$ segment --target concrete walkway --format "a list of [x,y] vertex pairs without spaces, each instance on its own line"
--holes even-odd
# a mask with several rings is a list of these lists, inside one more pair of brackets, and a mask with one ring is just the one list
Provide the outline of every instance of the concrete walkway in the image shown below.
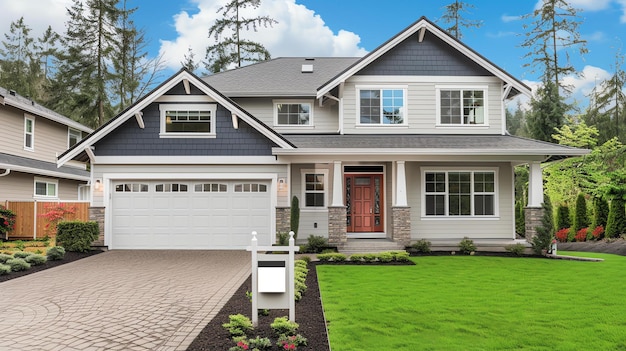
[[185,350],[201,330],[219,311],[250,273],[250,253],[243,251],[112,251],[5,282],[0,284],[0,350],[160,350]]

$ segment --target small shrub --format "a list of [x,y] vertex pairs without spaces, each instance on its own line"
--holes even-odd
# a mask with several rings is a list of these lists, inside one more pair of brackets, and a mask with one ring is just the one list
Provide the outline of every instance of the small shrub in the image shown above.
[[598,226],[593,230],[591,234],[593,239],[596,240],[597,240],[601,239],[604,233],[604,229],[602,225]]
[[17,253],[16,251],[13,255],[14,258],[21,258],[25,259],[33,254],[29,253],[31,252],[19,251]]
[[388,263],[392,261],[393,261],[393,254],[390,252],[382,252],[378,254],[378,260],[383,263]]
[[577,231],[575,238],[576,241],[578,242],[582,242],[586,241],[589,229],[590,228],[581,228],[581,229]]
[[430,253],[431,251],[431,242],[424,239],[421,239],[414,243],[411,247],[419,253]]
[[289,234],[287,233],[278,233],[277,236],[277,242],[278,246],[288,246],[289,244]]
[[47,261],[47,257],[40,254],[32,254],[25,258],[26,262],[27,262],[33,266],[41,265]]
[[285,336],[287,335],[281,335],[278,340],[276,345],[285,350],[296,350],[297,346],[303,346],[307,345],[307,339],[298,333],[297,335]]
[[65,250],[63,247],[59,246],[55,246],[47,250],[47,256],[48,260],[53,260],[51,261],[57,260],[61,260],[64,258],[65,254]]
[[345,254],[341,253],[333,253],[332,256],[332,260],[335,262],[343,262],[347,260],[347,256]]
[[12,243],[14,243],[14,247],[19,250],[22,251],[25,249],[25,243],[21,240],[17,240]]
[[459,243],[458,248],[459,246],[459,251],[464,254],[469,254],[476,251],[476,247],[473,241],[467,237],[463,237],[465,238]]
[[350,256],[349,260],[353,262],[361,262],[363,260],[363,256],[365,255],[356,253]]
[[253,330],[252,322],[249,318],[241,314],[229,315],[229,323],[222,324],[223,327],[227,329],[232,336],[242,336],[246,334],[246,332]]
[[404,251],[396,251],[394,255],[394,260],[398,262],[406,262],[410,261],[410,256],[408,252]]
[[271,348],[272,344],[269,338],[262,338],[258,336],[256,338],[248,340],[249,344],[249,346],[253,349],[263,350],[267,350]]
[[323,249],[327,246],[327,239],[321,236],[310,235],[307,240],[307,243],[305,247],[305,252],[314,253],[321,253]]
[[0,275],[4,275],[10,273],[12,269],[11,270],[11,266],[1,263],[0,264]]
[[272,329],[278,336],[283,335],[291,336],[296,334],[297,329],[299,328],[299,324],[295,322],[288,320],[288,317],[276,317],[273,323],[269,324]]
[[13,258],[6,261],[6,265],[10,266],[12,271],[14,272],[23,271],[28,269],[32,266],[22,258]]
[[303,256],[301,257],[300,257],[298,261],[295,262],[301,261],[306,263],[304,264],[307,264],[311,262],[311,258],[308,256]]
[[556,239],[560,242],[567,242],[570,230],[569,228],[562,228],[555,233]]
[[516,243],[518,244],[509,245],[505,246],[505,250],[508,252],[513,254],[517,256],[521,256],[524,254],[526,246],[520,243]]
[[6,261],[13,258],[13,256],[12,255],[4,254],[0,254],[0,264],[2,264],[6,263]]
[[92,242],[98,238],[99,232],[99,228],[97,222],[93,221],[88,222],[76,221],[67,221],[58,223],[57,228],[57,243],[68,251],[81,252],[86,252],[90,250]]
[[369,263],[375,261],[377,257],[377,255],[372,253],[366,253],[368,254],[364,254],[363,259],[365,262]]
[[333,253],[321,253],[323,254],[319,254],[316,256],[319,261],[324,262],[329,262],[332,258]]

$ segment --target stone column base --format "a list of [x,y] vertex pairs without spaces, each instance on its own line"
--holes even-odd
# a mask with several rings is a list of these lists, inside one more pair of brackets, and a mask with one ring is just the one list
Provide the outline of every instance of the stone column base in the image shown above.
[[347,222],[346,206],[328,206],[328,244],[336,246],[340,249],[343,248],[347,241]]
[[525,237],[528,243],[532,243],[532,238],[536,236],[537,232],[536,228],[542,225],[542,219],[544,212],[543,207],[524,207],[525,221]]
[[392,239],[396,242],[404,246],[409,246],[411,242],[411,228],[410,211],[410,207],[406,207],[392,207]]
[[97,240],[92,243],[92,246],[104,246],[105,221],[105,207],[89,207],[88,212],[89,210],[89,220],[97,222],[99,227],[99,235]]
[[291,207],[276,207],[276,234],[281,233],[287,233],[292,230],[290,221],[291,211]]

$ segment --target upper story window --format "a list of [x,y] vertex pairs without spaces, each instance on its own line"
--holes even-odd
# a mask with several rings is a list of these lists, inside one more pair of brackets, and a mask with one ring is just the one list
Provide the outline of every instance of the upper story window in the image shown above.
[[71,147],[76,144],[82,140],[82,132],[79,130],[71,128],[68,128],[68,147]]
[[34,189],[34,193],[35,197],[45,197],[54,198],[58,197],[58,181],[49,179],[39,178],[35,178]]
[[25,117],[24,122],[24,149],[26,150],[33,151],[34,149],[34,134],[35,122],[33,118]]
[[160,137],[215,137],[216,129],[216,111],[217,109],[215,104],[160,104],[161,124]]
[[437,88],[438,94],[438,104],[439,124],[444,125],[487,125],[486,106],[486,88],[463,88],[465,89],[441,87]]
[[424,193],[425,205],[424,214],[427,216],[444,216],[448,217],[465,216],[496,216],[496,171],[426,171],[424,174]]
[[359,114],[358,123],[362,125],[399,125],[406,124],[406,88],[395,87],[391,88],[382,88],[357,87],[358,92]]
[[312,103],[307,102],[274,101],[274,122],[276,126],[313,126],[312,115]]

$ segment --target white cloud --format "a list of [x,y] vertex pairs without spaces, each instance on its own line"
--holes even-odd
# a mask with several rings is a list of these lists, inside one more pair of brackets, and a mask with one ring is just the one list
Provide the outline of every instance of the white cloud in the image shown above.
[[71,0],[0,0],[0,29],[0,33],[9,33],[10,24],[19,20],[20,17],[24,17],[24,23],[32,29],[30,34],[34,38],[39,37],[47,28],[50,25],[55,32],[62,34],[65,30],[65,21],[67,20],[66,9],[71,6]]
[[505,23],[521,20],[522,18],[522,16],[513,16],[504,14],[504,15],[501,16],[501,20]]
[[[604,10],[609,8],[610,4],[614,2],[620,6],[622,11],[622,15],[620,18],[621,23],[626,23],[626,0],[570,0],[569,2],[572,7],[576,9],[580,9],[588,11],[597,11]],[[545,0],[538,0],[535,5],[535,9],[540,8]]]
[[[289,56],[362,56],[367,52],[359,46],[360,37],[352,32],[341,30],[336,34],[326,25],[319,15],[292,0],[263,1],[258,9],[245,9],[241,12],[242,16],[257,16],[261,14],[267,14],[279,22],[268,28],[260,27],[257,32],[251,31],[244,32],[245,38],[262,43],[274,57]],[[220,15],[215,13],[224,1],[206,0],[196,0],[199,12],[193,15],[183,12],[174,16],[176,29],[178,36],[175,40],[171,41],[162,40],[160,52],[164,55],[164,59],[168,68],[178,69],[185,53],[190,46],[198,59],[204,59],[206,47],[213,42],[208,36],[208,29]]]

